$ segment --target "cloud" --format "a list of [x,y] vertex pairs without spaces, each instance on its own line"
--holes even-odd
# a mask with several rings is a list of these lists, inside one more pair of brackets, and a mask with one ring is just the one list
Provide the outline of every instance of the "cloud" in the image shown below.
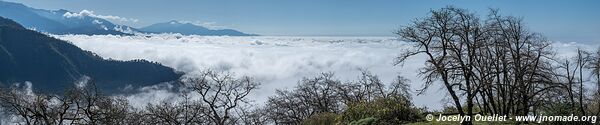
[[[393,60],[403,49],[411,46],[392,37],[270,37],[266,36],[244,37],[218,36],[186,36],[174,34],[157,34],[142,36],[124,36],[102,35],[89,36],[85,35],[59,35],[54,37],[69,41],[80,48],[94,52],[105,58],[122,60],[145,59],[158,62],[183,72],[192,73],[208,68],[235,72],[237,76],[249,75],[264,83],[260,87],[260,89],[250,97],[260,103],[265,102],[269,96],[273,95],[276,89],[293,88],[302,77],[312,77],[321,72],[335,72],[337,77],[345,81],[357,79],[361,68],[367,69],[381,77],[386,83],[390,83],[398,74],[411,79],[415,90],[421,86],[421,80],[416,75],[418,68],[423,65],[424,58],[415,58],[406,62],[404,67],[393,66]],[[426,105],[430,107],[441,107],[439,101],[444,93],[433,93],[431,94],[415,97],[415,102],[420,106]],[[157,93],[149,92],[140,93],[137,97],[161,97],[159,93],[166,94],[167,90],[153,89]],[[137,99],[138,101],[151,100],[153,99]]]
[[118,25],[114,27],[113,30],[125,33],[136,34],[137,32],[138,31],[134,31],[131,27],[120,25]]
[[77,81],[74,83],[76,87],[81,88],[82,88],[86,87],[91,79],[91,78],[87,76],[84,76],[82,77]]
[[101,24],[104,23],[98,20],[94,20],[92,23],[97,24]]
[[173,102],[177,102],[178,100],[182,100],[182,99],[179,95],[179,93],[174,90],[173,85],[166,83],[162,83],[164,84],[160,84],[149,86],[144,87],[137,89],[135,93],[126,95],[119,95],[117,96],[122,96],[126,98],[130,102],[133,107],[138,108],[142,108],[148,104],[156,104],[161,103],[161,101]]
[[93,17],[98,18],[115,21],[124,22],[136,22],[140,21],[138,19],[121,17],[117,16],[109,15],[100,15],[94,14],[94,11],[87,10],[83,10],[79,12],[66,12],[64,15],[63,13],[63,17],[68,18],[82,18],[87,16],[88,17]]
[[[335,72],[337,77],[343,81],[356,80],[360,74],[359,68],[365,68],[378,75],[386,83],[390,83],[398,74],[411,80],[412,91],[422,87],[423,83],[421,78],[417,76],[418,69],[423,66],[426,59],[422,56],[416,56],[406,61],[402,67],[392,65],[393,59],[406,49],[414,49],[412,46],[393,37],[283,37],[261,36],[243,37],[221,36],[186,36],[175,34],[154,34],[150,35],[118,36],[114,35],[53,35],[53,37],[65,40],[83,49],[92,51],[105,58],[124,60],[145,59],[158,62],[181,71],[192,74],[201,70],[209,68],[235,72],[237,77],[245,75],[254,77],[263,83],[258,90],[253,92],[250,97],[260,105],[266,102],[267,98],[275,93],[275,89],[292,89],[302,77],[312,77],[321,72]],[[156,103],[162,101],[176,102],[181,99],[174,85],[164,83],[138,88],[136,93],[125,95],[119,95],[125,97],[136,107],[140,108],[149,103]],[[417,106],[426,106],[434,110],[439,109],[449,101],[445,91],[439,86],[433,85],[426,95],[415,96],[414,101]],[[595,50],[597,45],[574,43],[555,42],[550,46],[557,51],[557,57],[571,57],[575,54],[577,47],[586,50]],[[31,88],[30,84],[25,83],[24,88]],[[82,81],[75,85],[83,86]]]
[[[80,48],[94,52],[105,58],[122,60],[145,59],[158,62],[183,72],[192,73],[208,68],[232,71],[238,76],[248,75],[256,78],[263,83],[258,91],[252,93],[251,98],[260,104],[265,102],[269,96],[273,95],[276,89],[289,89],[294,87],[302,77],[312,77],[321,72],[335,72],[337,77],[343,81],[356,80],[360,73],[359,68],[364,68],[379,76],[386,83],[390,83],[398,75],[404,76],[412,82],[412,90],[420,89],[423,84],[422,79],[417,74],[419,68],[424,66],[426,60],[425,56],[417,56],[410,58],[401,66],[393,66],[393,59],[406,49],[414,49],[412,46],[393,37],[287,37],[261,36],[243,37],[221,36],[186,36],[175,34],[156,34],[152,35],[123,36],[105,35],[88,36],[84,35],[59,35],[54,37],[69,41]],[[439,109],[449,101],[446,91],[439,85],[435,85],[424,95],[415,96],[414,101],[417,106],[426,106],[432,109]],[[137,104],[152,102],[154,98],[176,98],[176,94],[169,91],[169,87],[162,86],[151,89],[144,89],[139,93],[135,94],[131,100],[136,100]],[[576,52],[576,48],[581,48],[590,51],[595,50],[598,44],[593,45],[577,43],[554,42],[550,45],[557,52],[556,56],[560,58],[572,57]]]
[[[145,59],[158,62],[165,65],[187,73],[193,73],[207,68],[230,71],[236,73],[236,77],[245,75],[254,77],[263,83],[258,90],[250,97],[260,103],[265,102],[268,97],[273,95],[276,89],[289,89],[295,86],[302,77],[312,77],[321,72],[333,72],[343,81],[356,80],[360,73],[359,68],[367,69],[376,74],[386,83],[391,83],[398,74],[412,80],[412,90],[419,89],[423,84],[422,80],[417,74],[419,68],[425,66],[425,56],[417,56],[410,58],[401,66],[393,66],[393,59],[406,49],[414,49],[412,46],[393,37],[288,37],[260,36],[244,37],[222,36],[186,36],[175,34],[155,34],[153,35],[120,36],[108,35],[97,35],[93,36],[81,35],[58,35],[53,37],[69,41],[80,48],[94,52],[105,58],[122,60]],[[414,100],[417,106],[427,106],[432,109],[441,108],[444,104],[447,91],[436,91],[436,89],[443,90],[441,86],[433,86],[426,95],[415,96]],[[555,42],[550,46],[558,52],[556,56],[560,58],[572,57],[576,52],[576,48],[581,48],[585,50],[594,50],[598,46],[576,43]],[[168,87],[155,87],[151,89],[146,89],[135,95],[137,101],[147,101],[153,98],[175,98],[176,94],[168,92]]]

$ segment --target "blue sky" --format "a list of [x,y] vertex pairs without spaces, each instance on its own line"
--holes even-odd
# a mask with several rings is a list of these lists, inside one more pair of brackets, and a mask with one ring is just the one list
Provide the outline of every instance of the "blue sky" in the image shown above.
[[65,9],[76,12],[83,10],[93,10],[96,14],[107,15],[113,15],[122,17],[138,19],[138,22],[124,22],[120,23],[136,27],[141,27],[155,23],[176,20],[202,22],[217,27],[233,28],[244,32],[265,35],[297,35],[320,36],[393,36],[392,32],[401,26],[407,24],[415,18],[426,16],[428,11],[450,5],[476,11],[480,15],[485,16],[490,8],[499,8],[503,14],[523,17],[528,26],[533,30],[542,33],[552,40],[568,42],[600,42],[600,1],[587,0],[573,1],[552,0],[548,1],[526,0],[505,0],[501,1],[481,0],[476,1],[456,0],[451,1],[433,0],[406,1],[400,0],[300,0],[296,1],[286,0],[142,0],[4,0],[21,3],[35,8],[56,10],[57,9]]

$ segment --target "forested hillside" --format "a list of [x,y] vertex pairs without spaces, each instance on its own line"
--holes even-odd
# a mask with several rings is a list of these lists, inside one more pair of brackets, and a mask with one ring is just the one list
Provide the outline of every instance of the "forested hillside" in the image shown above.
[[177,80],[180,75],[176,73],[172,68],[166,67],[159,64],[142,60],[124,61],[110,60],[106,60],[98,56],[91,52],[83,50],[67,42],[59,40],[31,30],[26,29],[13,21],[0,17],[0,81],[6,85],[28,81],[33,83],[34,87],[47,91],[62,91],[65,87],[86,76],[91,78],[98,83],[98,87],[107,90],[116,90],[120,87],[124,87],[128,85],[134,86],[143,86],[172,81]]

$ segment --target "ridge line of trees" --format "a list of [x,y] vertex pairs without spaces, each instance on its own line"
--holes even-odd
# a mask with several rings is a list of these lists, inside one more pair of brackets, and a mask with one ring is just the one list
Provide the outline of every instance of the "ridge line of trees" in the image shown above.
[[9,118],[3,118],[3,123],[35,125],[40,124],[54,125],[73,124],[167,124],[171,125],[192,124],[229,125],[234,124],[358,124],[358,122],[365,122],[375,124],[402,124],[420,121],[426,109],[415,107],[412,102],[407,79],[399,76],[393,83],[385,84],[377,77],[364,69],[356,81],[342,82],[334,77],[334,73],[322,73],[314,77],[301,79],[293,90],[277,90],[276,94],[270,97],[264,106],[253,105],[247,96],[258,88],[260,84],[250,77],[244,76],[238,78],[233,73],[207,70],[200,73],[182,78],[179,83],[182,87],[177,91],[181,100],[171,101],[164,100],[156,103],[148,103],[142,108],[137,108],[132,105],[122,96],[107,96],[98,89],[92,79],[85,77],[71,88],[65,90],[64,95],[47,94],[31,91],[31,84],[16,84],[7,88],[0,89],[0,106],[3,112]]

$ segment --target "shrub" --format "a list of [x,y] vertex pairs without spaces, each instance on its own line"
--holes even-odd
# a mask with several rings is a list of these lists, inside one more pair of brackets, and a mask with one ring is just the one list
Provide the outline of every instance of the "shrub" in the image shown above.
[[368,118],[361,119],[357,121],[350,122],[349,125],[375,125],[375,124],[377,121],[377,119],[372,117],[368,117]]
[[342,123],[364,124],[368,123],[383,124],[404,124],[419,121],[422,119],[422,113],[421,109],[415,108],[410,101],[404,99],[390,98],[379,98],[372,101],[366,102],[358,102],[350,103],[346,111],[341,114],[340,119]]
[[302,123],[302,125],[333,125],[337,123],[336,120],[336,119],[338,116],[337,114],[328,112],[322,112],[324,113],[319,113],[312,116],[307,119],[305,119]]

